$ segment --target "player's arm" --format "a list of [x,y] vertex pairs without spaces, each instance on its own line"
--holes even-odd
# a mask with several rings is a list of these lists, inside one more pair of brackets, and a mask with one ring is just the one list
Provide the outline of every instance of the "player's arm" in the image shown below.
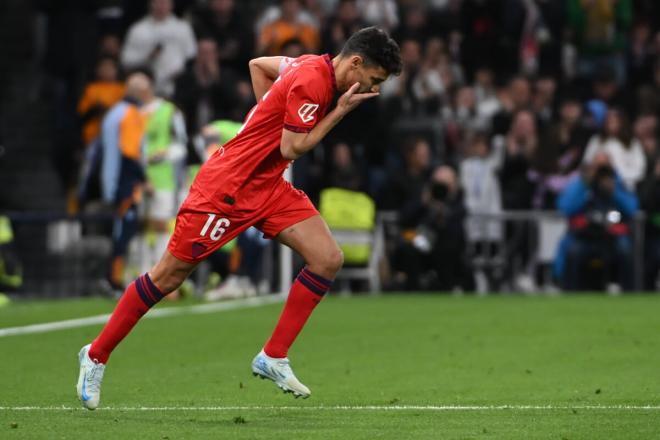
[[362,102],[378,95],[378,93],[356,93],[360,85],[359,83],[355,83],[349,90],[340,97],[335,108],[330,112],[307,133],[298,133],[283,128],[280,146],[281,153],[284,158],[290,160],[295,160],[317,145],[328,133],[344,116],[355,108]]
[[265,93],[269,90],[273,83],[279,75],[282,68],[286,65],[287,57],[279,56],[274,56],[272,57],[261,57],[250,60],[249,64],[249,68],[252,84],[256,99],[258,101],[262,98]]

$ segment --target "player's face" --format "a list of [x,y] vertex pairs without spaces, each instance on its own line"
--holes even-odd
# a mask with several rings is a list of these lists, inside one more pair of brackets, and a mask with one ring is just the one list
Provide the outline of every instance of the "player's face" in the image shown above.
[[346,82],[349,87],[356,82],[360,82],[360,87],[358,93],[377,92],[379,91],[381,83],[387,79],[388,75],[385,69],[379,66],[365,65],[361,57],[355,56],[351,61],[351,68],[348,73],[348,77]]

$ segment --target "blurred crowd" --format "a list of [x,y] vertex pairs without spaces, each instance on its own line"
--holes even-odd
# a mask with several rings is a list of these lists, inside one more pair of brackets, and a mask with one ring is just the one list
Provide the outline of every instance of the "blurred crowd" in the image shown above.
[[[504,262],[516,261],[523,269],[529,261],[531,223],[512,224],[492,220],[503,212],[556,210],[569,219],[569,226],[560,243],[552,269],[553,283],[567,290],[609,286],[625,290],[632,289],[632,220],[640,210],[646,212],[644,288],[655,290],[660,258],[660,158],[658,120],[660,113],[660,3],[652,0],[304,0],[256,1],[217,0],[85,1],[40,0],[41,10],[48,21],[44,67],[55,87],[58,169],[71,194],[70,210],[78,209],[79,183],[93,145],[102,135],[104,117],[126,96],[126,74],[140,69],[152,79],[152,99],[171,104],[167,151],[155,151],[145,162],[154,165],[168,161],[177,169],[189,170],[204,160],[211,145],[221,145],[243,119],[254,103],[247,61],[261,55],[337,54],[353,31],[372,24],[388,30],[400,45],[404,65],[402,74],[383,84],[379,98],[365,103],[341,123],[317,149],[294,164],[293,181],[317,202],[326,188],[335,187],[366,193],[381,211],[397,211],[399,230],[390,246],[390,288],[475,290],[473,252],[503,252]],[[483,269],[489,283],[523,290],[539,278],[517,279],[505,269]],[[156,231],[164,234],[176,208],[154,218]],[[176,172],[176,183],[158,183],[173,195],[187,184]]]

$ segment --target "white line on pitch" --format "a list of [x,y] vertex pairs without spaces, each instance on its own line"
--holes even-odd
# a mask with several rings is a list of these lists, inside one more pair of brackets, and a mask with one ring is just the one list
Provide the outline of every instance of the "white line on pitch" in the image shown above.
[[[144,319],[157,318],[190,314],[202,314],[246,308],[256,307],[283,301],[286,297],[282,295],[270,295],[266,296],[248,298],[229,301],[189,306],[170,307],[152,310],[145,315]],[[104,324],[109,318],[111,314],[103,314],[88,317],[15,327],[4,328],[0,329],[0,337],[49,332],[57,330],[68,329],[100,324]]]
[[[555,410],[560,411],[564,410],[609,411],[660,411],[660,405],[578,405],[574,406],[568,405],[403,405],[381,406],[368,405],[360,406],[339,406],[215,406],[181,407],[103,407],[98,409],[104,411],[297,411],[301,410],[322,411],[340,411],[349,410],[378,411],[484,411],[502,411],[511,410],[515,411],[534,410]],[[26,406],[6,407],[0,406],[0,410],[7,411],[62,411],[85,410],[81,407],[61,406]]]

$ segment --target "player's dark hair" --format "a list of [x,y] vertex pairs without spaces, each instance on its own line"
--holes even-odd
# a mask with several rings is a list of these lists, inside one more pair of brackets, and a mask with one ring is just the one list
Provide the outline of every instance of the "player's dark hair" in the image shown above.
[[353,34],[346,42],[340,54],[342,57],[349,56],[354,54],[359,55],[364,59],[365,64],[379,66],[386,70],[390,75],[399,75],[402,68],[402,63],[399,46],[385,31],[375,27],[367,27]]

